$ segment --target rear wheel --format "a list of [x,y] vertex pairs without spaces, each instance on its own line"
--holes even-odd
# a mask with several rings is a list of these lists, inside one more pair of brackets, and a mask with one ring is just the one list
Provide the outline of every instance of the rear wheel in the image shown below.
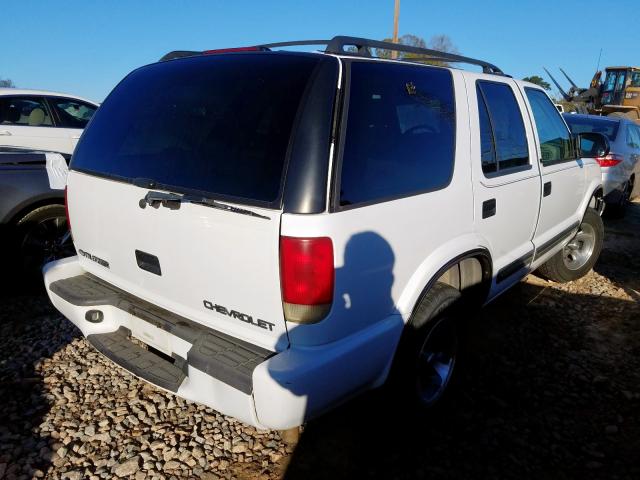
[[76,254],[75,252],[67,223],[64,205],[57,204],[40,207],[30,212],[18,221],[16,225],[16,246],[19,252],[22,274],[27,277],[33,277],[40,274],[42,267],[48,262]]
[[438,405],[451,389],[459,361],[459,333],[458,308],[461,295],[458,290],[442,283],[437,283],[421,301],[405,330],[396,358],[390,384],[394,390],[393,395],[397,398],[395,389],[400,388],[400,397],[404,405],[412,405],[422,410],[430,409]]
[[602,248],[604,233],[603,221],[597,212],[589,207],[585,214],[577,232],[567,245],[539,268],[539,272],[545,277],[551,280],[562,283],[579,279],[589,272],[598,259]]

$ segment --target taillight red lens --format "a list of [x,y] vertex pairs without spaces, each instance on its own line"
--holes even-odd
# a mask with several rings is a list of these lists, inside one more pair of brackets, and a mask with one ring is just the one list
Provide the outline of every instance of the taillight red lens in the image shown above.
[[285,316],[287,320],[301,323],[311,323],[319,320],[324,317],[329,310],[333,300],[334,280],[335,273],[334,268],[333,248],[331,239],[326,237],[310,238],[281,237],[280,244],[281,279],[282,293],[285,310]]
[[69,214],[68,203],[67,192],[68,194],[68,187],[66,186],[65,185],[64,196],[65,212],[66,216],[67,226],[69,230],[70,232],[71,230],[71,226]]
[[620,155],[614,154],[609,154],[604,157],[597,157],[596,160],[599,163],[601,167],[611,167],[620,164],[625,158]]

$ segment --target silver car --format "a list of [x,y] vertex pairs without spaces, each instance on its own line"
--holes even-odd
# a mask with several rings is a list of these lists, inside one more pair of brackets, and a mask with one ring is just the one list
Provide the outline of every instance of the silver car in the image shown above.
[[610,153],[605,157],[597,159],[602,169],[602,173],[606,207],[606,212],[611,215],[620,217],[624,215],[628,203],[630,199],[640,195],[640,125],[630,120],[624,118],[596,116],[592,115],[564,114],[565,119],[573,133],[596,132],[606,135],[610,142]]

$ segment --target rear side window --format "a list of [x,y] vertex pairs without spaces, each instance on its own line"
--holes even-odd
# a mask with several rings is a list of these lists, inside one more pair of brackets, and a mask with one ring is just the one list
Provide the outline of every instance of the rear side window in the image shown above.
[[524,88],[530,104],[535,122],[541,150],[541,160],[543,164],[550,164],[576,159],[576,153],[568,130],[555,106],[544,92],[540,90],[529,88]]
[[510,169],[529,165],[528,146],[524,124],[521,112],[512,89],[508,84],[485,81],[478,81],[476,86],[480,119],[480,126],[482,166],[484,174],[498,174],[509,173]]
[[71,167],[78,170],[131,181],[137,178],[153,180],[158,187],[180,192],[195,191],[243,202],[272,205],[280,196],[285,160],[295,118],[307,84],[321,57],[309,54],[244,53],[200,56],[158,63],[136,70],[121,82],[97,111],[75,150]]
[[632,125],[627,125],[627,145],[632,148],[640,149],[640,128]]
[[451,73],[444,69],[373,62],[353,62],[350,67],[350,90],[345,138],[340,176],[340,205],[345,206],[376,202],[443,188],[449,183],[453,172],[455,132],[455,108]]
[[39,97],[0,97],[0,125],[38,126],[52,126],[51,116],[43,99]]
[[48,100],[53,109],[55,110],[60,121],[59,126],[66,128],[82,129],[86,126],[96,109],[96,107],[86,103],[72,99],[53,97],[49,97]]

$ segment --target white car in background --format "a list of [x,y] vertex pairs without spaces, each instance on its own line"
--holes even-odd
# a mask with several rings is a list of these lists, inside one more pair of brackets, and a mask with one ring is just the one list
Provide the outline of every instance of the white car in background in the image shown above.
[[72,95],[45,91],[8,88],[0,88],[0,146],[19,147],[37,150],[58,152],[67,155],[71,155],[84,128],[98,107],[97,103]]

